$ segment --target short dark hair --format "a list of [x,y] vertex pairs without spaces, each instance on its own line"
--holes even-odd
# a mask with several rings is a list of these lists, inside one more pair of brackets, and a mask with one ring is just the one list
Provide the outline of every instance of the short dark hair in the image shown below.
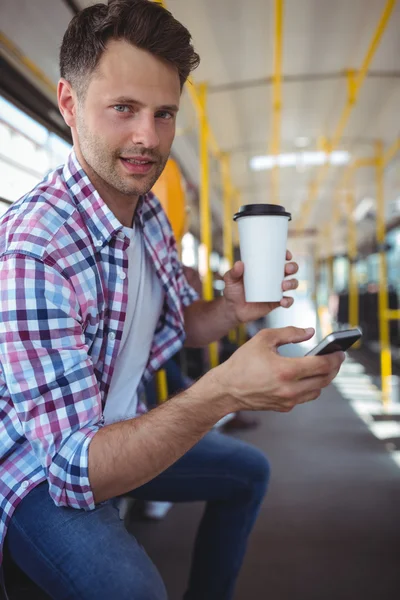
[[83,92],[88,79],[96,68],[109,40],[124,40],[141,49],[145,50],[175,66],[178,72],[182,89],[191,71],[197,67],[200,61],[199,55],[194,51],[189,31],[179,22],[160,3],[149,0],[109,0],[108,4],[95,4],[77,13],[70,23],[64,35],[60,51],[60,76],[67,79],[78,92]]

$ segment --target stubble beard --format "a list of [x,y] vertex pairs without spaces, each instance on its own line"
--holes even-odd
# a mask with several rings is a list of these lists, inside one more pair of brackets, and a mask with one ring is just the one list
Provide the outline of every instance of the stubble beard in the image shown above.
[[[96,176],[103,180],[106,184],[120,193],[129,196],[137,196],[145,194],[150,191],[160,176],[165,166],[169,156],[163,157],[157,152],[140,147],[134,147],[112,151],[102,143],[100,137],[89,131],[82,119],[78,118],[77,129],[80,150],[84,159]],[[155,162],[152,171],[149,175],[145,176],[126,175],[125,178],[117,172],[121,169],[120,160],[120,156],[142,156],[140,155],[151,157]]]

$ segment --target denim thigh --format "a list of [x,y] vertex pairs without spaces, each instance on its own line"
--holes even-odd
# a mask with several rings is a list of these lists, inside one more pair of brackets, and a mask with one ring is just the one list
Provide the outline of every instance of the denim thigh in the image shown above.
[[40,587],[51,597],[57,600],[109,600],[114,597],[120,600],[166,600],[167,594],[162,580],[157,570],[139,543],[125,528],[112,502],[101,504],[93,512],[55,506],[48,492],[47,482],[39,485],[26,496],[17,508],[10,522],[6,538],[7,552],[13,561]]
[[130,493],[136,499],[177,502],[206,501],[220,501],[245,498],[253,494],[254,487],[260,487],[265,494],[270,475],[270,466],[267,458],[261,450],[237,438],[213,430],[208,433],[193,447],[172,465],[155,478]]

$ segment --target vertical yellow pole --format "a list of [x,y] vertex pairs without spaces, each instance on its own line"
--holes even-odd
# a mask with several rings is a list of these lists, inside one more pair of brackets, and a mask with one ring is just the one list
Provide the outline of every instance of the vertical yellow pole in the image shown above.
[[[232,191],[232,214],[238,211],[240,207],[241,203],[241,196],[239,191],[236,189]],[[236,222],[233,226],[232,239],[232,251],[239,246],[239,240],[238,227]],[[239,344],[240,340],[239,328],[230,331],[228,335],[230,343]],[[234,261],[234,252],[232,258],[232,265]]]
[[224,153],[221,158],[222,183],[223,191],[224,220],[223,225],[223,234],[224,256],[227,260],[230,268],[233,266],[233,234],[232,193],[229,175],[229,154]]
[[[272,133],[271,153],[278,157],[280,150],[281,122],[282,102],[282,88],[281,84],[282,78],[282,62],[283,22],[284,0],[275,0],[274,41],[274,70],[272,92],[273,96]],[[279,166],[275,165],[271,172],[272,194],[272,202],[278,204],[279,202]]]
[[357,239],[356,224],[354,216],[355,204],[354,184],[352,178],[350,181],[350,189],[347,195],[346,210],[347,208],[348,234],[348,249],[349,271],[349,323],[351,327],[356,327],[359,323],[359,309],[358,286],[356,272],[357,244]]
[[[233,191],[230,183],[229,170],[229,155],[224,152],[221,156],[221,173],[222,177],[223,199],[224,211],[223,234],[224,256],[228,263],[230,269],[233,265],[233,204],[232,200],[233,196]],[[237,334],[236,330],[231,330],[228,334],[228,338],[231,343],[237,343]]]
[[383,145],[378,141],[376,155],[376,176],[377,198],[376,236],[379,253],[379,285],[378,300],[380,341],[381,363],[382,393],[382,399],[384,407],[387,408],[390,400],[390,380],[392,373],[392,368],[388,311],[387,272],[387,268],[385,248],[385,206]]
[[168,389],[166,371],[162,369],[157,372],[155,377],[156,381],[157,403],[160,404],[164,402],[168,399]]
[[[234,213],[238,211],[241,205],[241,196],[240,192],[236,189],[233,193],[232,199],[233,201],[233,211]],[[233,233],[233,247],[238,247],[239,245],[239,238],[237,222],[234,226]]]
[[[212,237],[210,211],[209,178],[208,136],[206,107],[207,101],[207,84],[203,83],[198,86],[198,93],[201,106],[199,141],[200,169],[200,207],[201,243],[204,245],[206,254],[206,273],[203,282],[203,296],[205,300],[210,301],[213,299],[213,288],[212,275],[210,267],[210,256],[212,245]],[[209,345],[209,363],[211,368],[217,366],[218,362],[218,347],[216,342]]]

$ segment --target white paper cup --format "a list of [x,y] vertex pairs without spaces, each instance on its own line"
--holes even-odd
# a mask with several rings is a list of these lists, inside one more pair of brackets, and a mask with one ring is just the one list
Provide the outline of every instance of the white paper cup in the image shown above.
[[244,263],[244,279],[245,297],[247,302],[278,302],[283,298],[282,283],[284,276],[287,244],[288,226],[291,216],[282,206],[267,204],[253,204],[242,206],[233,218],[238,222],[239,231],[241,259]]

